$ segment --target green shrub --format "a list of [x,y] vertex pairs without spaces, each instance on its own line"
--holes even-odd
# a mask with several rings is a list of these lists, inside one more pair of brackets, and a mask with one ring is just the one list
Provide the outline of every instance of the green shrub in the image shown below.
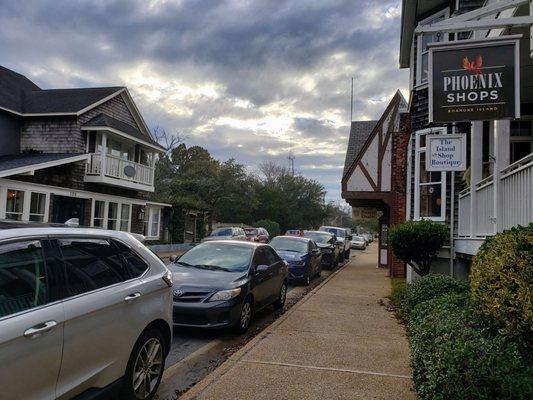
[[468,293],[451,293],[427,301],[416,306],[411,315],[409,324],[410,328],[411,363],[415,390],[421,400],[469,399],[529,399],[533,394],[533,369],[530,362],[519,351],[515,343],[504,338],[485,326],[472,308]]
[[281,231],[279,223],[276,222],[271,220],[263,219],[265,220],[260,220],[255,223],[254,226],[256,227],[260,227],[265,228],[268,232],[270,236],[270,238],[280,235]]
[[448,230],[445,225],[429,220],[422,220],[418,221],[407,221],[391,228],[389,235],[389,243],[395,256],[410,265],[415,271],[419,275],[423,276],[429,273],[432,262],[446,239]]
[[391,294],[390,298],[392,303],[398,308],[401,306],[401,302],[405,293],[406,287],[406,280],[403,278],[391,278]]
[[471,277],[472,293],[473,299],[481,312],[492,320],[499,329],[502,334],[514,338],[530,349],[533,347],[533,223],[526,227],[521,227],[497,234],[493,237],[487,239],[481,247],[473,262]]
[[408,318],[416,305],[448,293],[466,293],[469,288],[468,283],[448,276],[436,274],[424,276],[419,278],[412,283],[410,283],[407,287],[401,303],[401,311],[404,316]]

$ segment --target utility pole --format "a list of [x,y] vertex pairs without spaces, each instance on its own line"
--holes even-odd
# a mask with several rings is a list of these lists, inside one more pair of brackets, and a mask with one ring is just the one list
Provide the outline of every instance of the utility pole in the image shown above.
[[294,164],[295,158],[294,154],[292,150],[292,135],[290,138],[290,146],[288,159],[289,161],[289,170],[292,175],[293,177],[294,175]]

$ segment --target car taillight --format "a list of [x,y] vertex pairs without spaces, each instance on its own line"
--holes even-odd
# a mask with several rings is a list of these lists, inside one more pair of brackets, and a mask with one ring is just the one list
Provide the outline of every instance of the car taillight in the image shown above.
[[162,278],[169,288],[173,286],[172,275],[171,271],[169,270],[167,270],[163,276]]

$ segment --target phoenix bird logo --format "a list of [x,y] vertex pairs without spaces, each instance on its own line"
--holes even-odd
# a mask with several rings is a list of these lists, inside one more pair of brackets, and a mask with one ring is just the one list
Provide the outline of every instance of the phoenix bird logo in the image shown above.
[[477,75],[481,75],[482,73],[481,69],[483,61],[482,56],[478,55],[475,60],[476,61],[470,61],[468,57],[464,57],[463,60],[462,65],[465,70],[475,74]]

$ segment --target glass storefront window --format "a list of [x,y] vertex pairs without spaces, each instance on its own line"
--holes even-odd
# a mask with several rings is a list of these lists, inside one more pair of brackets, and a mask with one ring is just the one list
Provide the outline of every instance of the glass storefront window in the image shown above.
[[130,205],[128,204],[122,204],[121,208],[120,229],[122,231],[128,231],[128,228],[130,216]]
[[24,191],[15,190],[7,189],[6,215],[6,219],[17,220],[22,220],[24,199]]
[[42,193],[38,193],[32,192],[30,200],[30,211],[29,220],[37,222],[44,222],[45,211],[46,203],[46,195]]
[[104,218],[105,202],[96,200],[94,203],[95,208],[94,213],[93,226],[96,227],[103,227],[104,225]]

